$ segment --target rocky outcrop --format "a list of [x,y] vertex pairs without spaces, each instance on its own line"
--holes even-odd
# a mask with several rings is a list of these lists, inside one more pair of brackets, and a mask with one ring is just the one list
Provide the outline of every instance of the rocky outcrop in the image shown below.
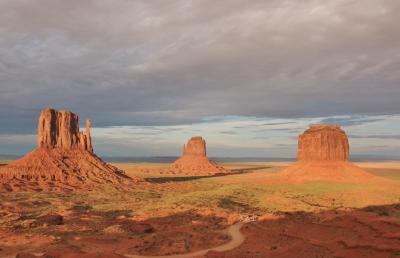
[[200,136],[196,136],[191,138],[186,145],[183,146],[183,150],[182,154],[183,156],[200,157],[206,157],[206,144],[205,140],[201,137]]
[[184,144],[183,150],[182,157],[175,161],[172,165],[172,173],[176,174],[195,175],[211,175],[225,173],[230,172],[207,158],[206,143],[204,139],[200,136],[196,136],[191,138],[185,146]]
[[86,135],[79,130],[79,120],[77,115],[68,111],[57,111],[53,109],[44,109],[41,113],[38,123],[38,148],[31,152],[21,159],[14,162],[4,167],[0,168],[0,191],[72,191],[80,189],[96,189],[108,186],[120,189],[128,186],[132,183],[141,181],[141,179],[127,176],[124,172],[113,166],[106,163],[93,153],[90,131],[91,121],[86,119]]
[[311,160],[330,161],[344,161],[349,160],[349,144],[348,139],[345,133],[339,126],[335,125],[313,125],[301,135],[299,136],[298,143],[298,160],[311,161]]
[[90,130],[91,125],[91,121],[90,119],[86,119],[86,137],[85,135],[86,143],[86,147],[85,145],[87,151],[93,152],[93,146],[92,146]]
[[295,181],[299,182],[306,181],[345,181],[354,182],[371,180],[375,177],[353,164],[349,160],[349,142],[346,134],[338,125],[314,125],[299,136],[298,143],[298,161],[283,171],[281,175],[285,180]]
[[71,149],[78,148],[92,152],[93,150],[91,145],[90,128],[90,120],[86,120],[86,135],[79,130],[79,119],[77,115],[71,112],[62,110],[63,111],[57,111],[53,109],[46,109],[41,112],[38,124],[38,147],[53,148],[51,147],[66,149]]

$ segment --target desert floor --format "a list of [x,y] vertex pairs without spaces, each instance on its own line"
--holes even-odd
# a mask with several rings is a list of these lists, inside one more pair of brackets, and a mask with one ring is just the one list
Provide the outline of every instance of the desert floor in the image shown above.
[[26,257],[49,255],[53,257],[150,257],[154,256],[171,257],[266,257],[400,257],[400,162],[364,162],[357,165],[384,179],[368,183],[311,182],[300,184],[288,184],[275,179],[276,175],[289,163],[278,162],[224,163],[225,167],[233,170],[233,175],[208,177],[184,177],[164,173],[169,164],[124,163],[114,164],[131,175],[139,175],[147,180],[128,192],[119,192],[110,190],[70,193],[0,193],[0,257],[15,257],[19,253],[30,253]]

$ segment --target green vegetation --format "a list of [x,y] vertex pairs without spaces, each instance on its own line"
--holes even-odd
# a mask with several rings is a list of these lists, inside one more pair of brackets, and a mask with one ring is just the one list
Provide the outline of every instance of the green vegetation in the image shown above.
[[[372,184],[368,185],[362,184],[323,182],[313,182],[301,184],[263,183],[258,180],[247,180],[267,173],[264,170],[255,172],[224,177],[213,177],[198,179],[188,179],[184,181],[171,181],[160,183],[151,183],[139,184],[133,191],[121,192],[113,190],[103,191],[68,193],[5,193],[0,196],[1,206],[8,205],[13,206],[26,215],[36,216],[58,212],[73,211],[73,212],[98,214],[111,217],[140,215],[149,216],[157,216],[193,210],[207,209],[223,211],[228,213],[253,214],[259,214],[271,212],[300,211],[317,211],[327,209],[358,208],[372,205],[396,203],[400,202],[400,190],[397,184]],[[171,176],[158,175],[158,177],[169,177]]]

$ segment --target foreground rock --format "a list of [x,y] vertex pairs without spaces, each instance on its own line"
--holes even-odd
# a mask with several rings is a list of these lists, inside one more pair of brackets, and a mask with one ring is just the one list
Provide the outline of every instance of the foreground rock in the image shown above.
[[185,146],[184,144],[182,157],[175,161],[172,166],[173,170],[176,174],[195,175],[201,176],[204,175],[212,175],[224,173],[228,173],[228,170],[220,166],[216,163],[212,161],[207,158],[206,147],[206,143],[204,139],[200,136],[196,136],[191,138]]
[[[359,257],[382,258],[397,257],[400,252],[399,228],[400,224],[396,216],[381,216],[360,210],[343,211],[339,210],[334,210],[317,213],[295,212],[283,214],[279,216],[273,215],[267,215],[265,219],[245,225],[242,229],[245,239],[244,243],[240,246],[227,252],[208,252],[205,258],[259,258],[263,257],[284,258],[339,257]],[[395,209],[388,205],[383,209]]]
[[117,168],[106,163],[94,154],[90,134],[90,121],[86,120],[86,135],[79,130],[79,120],[77,115],[68,111],[58,111],[51,109],[46,109],[41,112],[38,125],[38,145],[39,147],[21,159],[14,162],[4,167],[0,168],[0,191],[70,191],[80,189],[96,189],[103,186],[110,186],[116,188],[121,188],[135,182],[139,182],[139,179],[129,177],[122,171]]
[[303,181],[317,180],[342,181],[354,182],[371,180],[375,177],[353,164],[349,160],[349,144],[348,139],[344,131],[338,125],[313,125],[300,136],[298,142],[298,161],[293,165],[283,171],[282,175],[286,180]]

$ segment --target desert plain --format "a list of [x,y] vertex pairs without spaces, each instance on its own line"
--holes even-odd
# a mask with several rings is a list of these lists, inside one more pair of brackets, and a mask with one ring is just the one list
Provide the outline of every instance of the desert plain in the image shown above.
[[50,0],[0,0],[0,258],[400,258],[400,0],[196,0],[90,0],[86,1]]
[[[278,176],[291,162],[232,162],[220,164],[233,172],[226,175],[192,177],[163,173],[169,168],[169,164],[151,163],[118,163],[112,164],[131,176],[144,178],[144,182],[128,190],[103,189],[80,192],[16,192],[0,193],[0,257],[202,257],[400,257],[400,162],[358,162],[359,166],[380,179],[369,182],[347,182],[316,181],[299,183],[282,181]],[[2,165],[9,162],[3,160]]]

